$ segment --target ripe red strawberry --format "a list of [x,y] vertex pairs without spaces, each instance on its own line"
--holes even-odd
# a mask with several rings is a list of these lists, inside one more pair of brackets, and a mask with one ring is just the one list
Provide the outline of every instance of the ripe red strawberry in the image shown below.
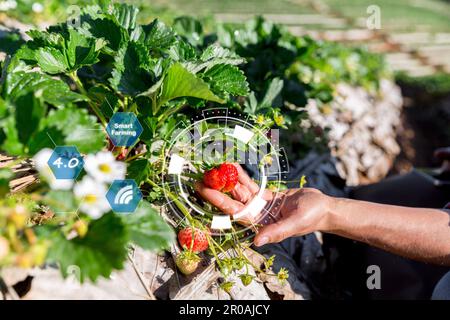
[[233,190],[237,183],[238,179],[238,172],[236,168],[233,164],[224,162],[219,166],[215,168],[205,171],[203,178],[203,181],[206,186],[213,189],[221,191],[226,192]]
[[226,178],[220,172],[218,168],[214,168],[204,172],[203,181],[204,184],[208,187],[217,190],[221,190],[225,187],[226,183]]
[[208,247],[208,240],[204,232],[198,229],[192,229],[191,227],[187,227],[187,228],[180,230],[178,234],[178,240],[181,247],[185,248],[190,251],[195,252],[200,252],[205,251]]
[[236,168],[233,164],[228,163],[224,163],[220,165],[219,170],[219,174],[224,177],[225,177],[226,182],[224,188],[221,190],[224,192],[228,192],[234,189],[238,181],[238,172]]

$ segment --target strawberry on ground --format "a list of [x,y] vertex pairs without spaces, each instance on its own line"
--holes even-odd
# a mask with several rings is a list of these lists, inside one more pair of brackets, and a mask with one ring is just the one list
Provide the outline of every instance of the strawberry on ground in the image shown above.
[[193,252],[200,252],[205,251],[208,247],[208,241],[207,237],[204,232],[198,229],[194,229],[190,227],[187,227],[179,231],[178,236],[178,240],[181,247]]

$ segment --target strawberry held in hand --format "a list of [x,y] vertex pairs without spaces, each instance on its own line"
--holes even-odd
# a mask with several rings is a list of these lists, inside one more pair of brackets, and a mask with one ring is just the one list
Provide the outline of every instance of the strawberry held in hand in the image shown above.
[[233,164],[224,162],[219,166],[209,170],[205,171],[203,178],[203,182],[207,187],[224,192],[229,192],[234,189],[238,181],[238,172],[236,168]]
[[190,251],[195,252],[200,252],[205,251],[208,247],[208,240],[204,232],[198,229],[192,229],[191,227],[187,227],[187,228],[180,230],[178,234],[178,239],[180,246]]

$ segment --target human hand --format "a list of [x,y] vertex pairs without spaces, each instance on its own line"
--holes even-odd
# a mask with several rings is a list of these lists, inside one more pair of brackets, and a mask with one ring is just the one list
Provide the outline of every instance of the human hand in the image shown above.
[[[223,212],[232,216],[242,211],[251,201],[259,191],[259,186],[252,180],[241,166],[237,164],[233,164],[236,166],[238,173],[238,182],[234,188],[234,189],[229,192],[231,197],[217,190],[206,187],[203,182],[196,182],[195,189],[200,196]],[[243,224],[251,224],[257,220],[259,213],[254,213],[251,218],[249,217],[239,221]],[[269,202],[273,200],[274,195],[270,190],[265,190],[263,194],[263,199]]]
[[327,217],[331,207],[332,199],[316,189],[310,188],[302,188],[298,189],[291,189],[284,193],[284,197],[280,209],[279,219],[275,223],[267,225],[260,229],[257,234],[254,241],[255,245],[260,246],[269,243],[273,243],[280,242],[285,239],[290,237],[304,235],[316,231],[326,231],[328,227],[328,221]]
[[[289,237],[302,235],[319,230],[325,230],[327,221],[326,217],[331,203],[331,198],[325,195],[318,190],[310,188],[302,188],[300,189],[292,189],[278,193],[273,193],[266,190],[263,196],[264,200],[269,201],[277,197],[281,197],[281,205],[277,208],[278,212],[272,212],[272,215],[278,217],[276,222],[265,226],[259,229],[254,241],[257,246],[260,246],[269,243],[279,242]],[[207,188],[203,183],[199,182],[196,185],[196,191],[206,200],[223,212],[232,215],[240,212],[259,191],[259,187],[246,173],[239,165],[236,165],[239,175],[239,181],[235,188],[230,192],[231,198],[225,194],[213,189]],[[254,223],[256,221],[244,220],[244,224]],[[253,213],[258,218],[259,213]]]

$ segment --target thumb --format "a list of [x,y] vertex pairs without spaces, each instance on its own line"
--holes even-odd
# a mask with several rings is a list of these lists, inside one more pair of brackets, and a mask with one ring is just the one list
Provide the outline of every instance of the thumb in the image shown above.
[[257,246],[261,246],[270,243],[275,243],[280,242],[285,239],[292,236],[296,235],[300,233],[298,229],[294,220],[291,216],[290,218],[284,219],[269,225],[265,226],[259,230],[254,240],[254,244]]

